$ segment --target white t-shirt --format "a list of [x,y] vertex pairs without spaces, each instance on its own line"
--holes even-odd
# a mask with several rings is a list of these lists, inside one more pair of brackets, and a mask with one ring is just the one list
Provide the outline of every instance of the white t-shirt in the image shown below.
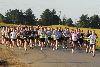
[[11,32],[10,34],[12,39],[16,39],[16,32]]
[[38,31],[38,35],[41,35],[42,31],[40,28]]
[[56,39],[56,35],[52,34],[51,38],[52,37],[55,41]]
[[78,38],[77,34],[73,33],[72,34],[72,39],[73,41],[77,41],[77,37]]
[[91,35],[89,36],[90,40],[90,44],[95,44],[96,42],[96,35],[94,34],[95,35]]
[[54,29],[51,36],[55,41],[57,39],[56,32]]
[[5,32],[5,30],[4,29],[1,30],[2,34],[3,36]]
[[9,38],[8,32],[6,30],[5,33],[5,37]]

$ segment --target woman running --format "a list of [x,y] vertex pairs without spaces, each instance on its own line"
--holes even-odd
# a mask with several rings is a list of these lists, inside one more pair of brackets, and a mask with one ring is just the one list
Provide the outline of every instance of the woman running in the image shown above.
[[68,28],[64,31],[63,36],[64,34],[64,47],[62,48],[67,48],[68,44],[69,46],[69,41],[71,34],[69,30],[69,28]]
[[24,32],[23,30],[24,42],[24,48],[25,52],[27,50],[28,40],[27,42],[28,37],[27,33],[28,35],[28,28],[26,26]]
[[41,31],[40,38],[41,45],[41,49],[42,51],[45,44],[46,33],[45,32],[43,27],[42,29],[42,33]]
[[6,31],[5,30],[5,35],[6,43],[7,49],[9,47],[10,43],[10,29],[8,27]]
[[46,33],[47,35],[48,42],[47,42],[49,47],[52,46],[52,41],[53,41],[51,36],[52,34],[52,29],[50,28],[48,28]]
[[78,37],[76,32],[75,30],[72,34],[72,54],[74,51],[74,49],[78,47]]
[[33,48],[35,45],[35,33],[34,28],[31,27],[30,30],[29,41],[30,49],[34,49]]
[[57,45],[56,41],[57,43],[56,35],[56,30],[54,28],[51,36],[52,40],[53,38],[53,42],[52,47],[54,51],[56,47]]
[[12,48],[16,45],[16,41],[17,35],[16,31],[13,27],[12,31],[13,30],[10,34],[11,41],[12,43],[11,48]]
[[90,40],[90,47],[89,52],[92,52],[93,54],[93,58],[95,56],[95,52],[96,44],[96,38],[95,31],[92,31],[92,34],[88,37]]
[[4,27],[3,26],[1,31],[2,35],[2,44],[5,44],[5,34],[6,28]]

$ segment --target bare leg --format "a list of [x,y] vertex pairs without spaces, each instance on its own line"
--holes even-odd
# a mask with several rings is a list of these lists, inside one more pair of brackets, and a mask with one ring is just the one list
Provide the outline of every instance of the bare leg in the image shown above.
[[27,49],[27,43],[25,39],[24,46],[25,52]]
[[94,44],[92,49],[93,53],[93,58],[95,55],[95,46]]

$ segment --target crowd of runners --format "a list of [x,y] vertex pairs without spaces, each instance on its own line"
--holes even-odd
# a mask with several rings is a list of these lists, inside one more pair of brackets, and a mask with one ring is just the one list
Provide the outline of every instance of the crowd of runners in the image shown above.
[[47,47],[53,48],[51,49],[54,50],[60,49],[59,48],[60,45],[63,49],[71,48],[72,52],[73,53],[75,49],[79,49],[85,47],[86,49],[87,54],[89,52],[93,54],[93,58],[95,55],[96,40],[97,36],[94,30],[90,31],[89,29],[85,34],[83,31],[84,30],[76,29],[70,29],[65,27],[64,29],[60,27],[53,28],[51,27],[45,27],[39,26],[35,27],[29,26],[18,26],[16,27],[2,27],[2,31],[1,29],[2,35],[2,44],[5,44],[7,48],[12,48],[16,46],[20,49],[20,48],[24,48],[26,52],[27,48],[27,47],[31,47],[29,48],[32,49],[36,47],[34,46],[39,46],[40,48],[40,50],[42,50]]

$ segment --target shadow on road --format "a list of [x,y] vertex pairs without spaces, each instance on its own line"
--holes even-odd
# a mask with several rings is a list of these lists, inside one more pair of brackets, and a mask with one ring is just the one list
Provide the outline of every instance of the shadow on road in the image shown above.
[[8,67],[8,62],[4,60],[0,60],[0,66],[7,67]]
[[96,51],[100,52],[100,49],[96,49]]

